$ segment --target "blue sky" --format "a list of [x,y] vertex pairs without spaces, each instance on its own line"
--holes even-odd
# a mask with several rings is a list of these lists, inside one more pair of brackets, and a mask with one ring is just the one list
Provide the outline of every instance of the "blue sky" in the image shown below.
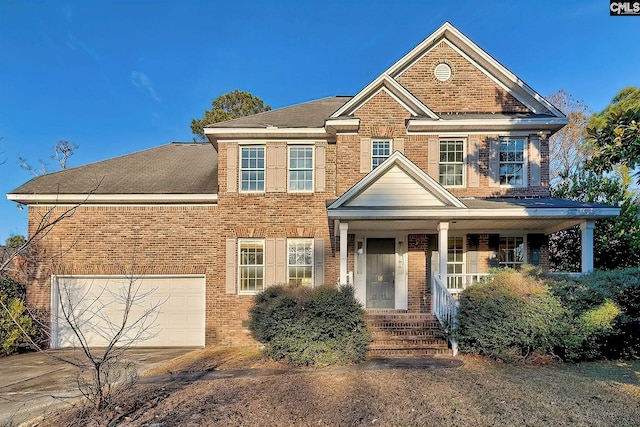
[[0,190],[0,243],[13,234],[26,234],[26,211],[21,211],[3,195],[30,179],[30,174],[17,166],[18,155],[35,164],[49,157],[57,140],[66,139],[80,146],[68,165],[76,166],[176,141],[191,141],[190,120],[201,116],[215,97],[234,89],[248,90],[275,108],[328,96],[355,94],[447,20],[544,96],[563,88],[596,112],[604,108],[616,92],[628,85],[640,86],[640,17],[609,17],[608,0],[550,1],[404,1],[400,0],[244,1],[45,1],[1,0],[0,5],[0,138]]

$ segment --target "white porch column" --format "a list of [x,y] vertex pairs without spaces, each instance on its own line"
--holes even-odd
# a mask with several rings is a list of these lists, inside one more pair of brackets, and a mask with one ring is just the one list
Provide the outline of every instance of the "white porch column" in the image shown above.
[[449,222],[440,222],[437,227],[438,231],[438,242],[439,264],[439,274],[443,284],[447,287],[447,267],[448,245],[448,236]]
[[592,271],[594,267],[593,254],[593,243],[595,223],[594,220],[588,220],[580,223],[581,233],[581,237],[582,273],[588,273]]
[[348,227],[348,223],[340,222],[339,227],[340,237],[340,264],[339,281],[340,285],[347,284],[347,259]]

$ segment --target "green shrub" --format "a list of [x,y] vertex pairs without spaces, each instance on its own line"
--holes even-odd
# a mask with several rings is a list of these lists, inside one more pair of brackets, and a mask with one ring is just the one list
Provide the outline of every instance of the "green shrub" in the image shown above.
[[254,338],[265,345],[265,354],[276,360],[283,360],[300,365],[317,365],[342,364],[364,360],[371,338],[367,329],[361,304],[355,299],[352,287],[344,286],[338,288],[323,286],[313,289],[305,287],[294,287],[282,285],[275,285],[256,295],[254,307],[250,311],[249,327]]
[[[605,271],[597,271],[588,275],[568,278],[555,276],[550,278],[549,283],[553,292],[572,313],[574,317],[583,319],[591,312],[599,312],[604,315],[608,314],[603,318],[609,320],[609,326],[605,321],[598,323],[598,328],[592,328],[580,348],[568,345],[566,349],[568,359],[635,358],[640,357],[640,268]],[[617,309],[615,316],[611,317],[614,313],[613,306]]]
[[569,330],[567,312],[562,306],[557,298],[552,295],[548,288],[537,276],[536,272],[519,272],[511,270],[502,270],[494,273],[492,280],[469,287],[461,293],[458,317],[458,326],[455,333],[458,339],[461,351],[480,354],[505,361],[523,360],[533,353],[551,353],[559,341],[559,336],[563,330]]
[[36,329],[33,320],[28,313],[23,301],[25,294],[25,287],[11,278],[5,277],[0,278],[0,355],[8,355],[14,353],[22,343],[27,341],[25,333],[31,336],[35,335]]

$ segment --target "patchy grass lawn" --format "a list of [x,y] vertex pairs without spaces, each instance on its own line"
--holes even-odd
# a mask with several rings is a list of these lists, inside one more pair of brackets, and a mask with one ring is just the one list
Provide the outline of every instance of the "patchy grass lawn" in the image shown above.
[[[226,426],[230,425],[319,426],[409,425],[442,426],[638,426],[640,422],[640,361],[587,363],[578,365],[558,364],[531,366],[501,364],[477,357],[463,356],[461,366],[453,368],[368,370],[343,368],[294,370],[263,360],[256,350],[205,349],[191,353],[146,373],[141,382],[122,396],[122,405],[113,410],[91,415],[88,420],[79,420],[71,411],[51,416],[38,425],[45,426],[73,425],[168,426]],[[249,372],[238,376],[236,369],[249,368]]]

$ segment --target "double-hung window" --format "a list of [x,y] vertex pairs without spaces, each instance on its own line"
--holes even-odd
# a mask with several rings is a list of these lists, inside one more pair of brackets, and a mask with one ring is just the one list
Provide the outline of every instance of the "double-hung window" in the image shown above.
[[264,268],[265,264],[264,249],[264,240],[260,239],[241,239],[238,241],[239,253],[239,260],[238,264],[239,272],[239,289],[240,293],[249,293],[261,291],[264,287]]
[[385,139],[387,140],[379,139],[372,139],[372,146],[371,157],[372,165],[371,169],[373,170],[388,158],[391,154],[391,140]]
[[522,187],[526,185],[526,154],[527,138],[521,137],[501,137],[499,144],[499,179],[500,185],[518,187]]
[[265,147],[241,147],[241,157],[240,178],[241,182],[240,189],[244,192],[264,192],[265,188]]
[[288,257],[287,264],[287,271],[288,283],[309,286],[313,286],[313,272],[314,262],[313,255],[314,251],[313,244],[313,239],[288,239],[287,244]]
[[313,191],[313,147],[305,146],[291,146],[289,149],[289,191],[294,192],[309,192]]
[[446,140],[440,140],[439,161],[439,183],[445,186],[464,186],[464,140],[456,139],[448,139]]
[[520,269],[524,263],[525,257],[524,237],[507,237],[501,236],[499,244],[499,263],[500,267],[504,267],[516,269]]

